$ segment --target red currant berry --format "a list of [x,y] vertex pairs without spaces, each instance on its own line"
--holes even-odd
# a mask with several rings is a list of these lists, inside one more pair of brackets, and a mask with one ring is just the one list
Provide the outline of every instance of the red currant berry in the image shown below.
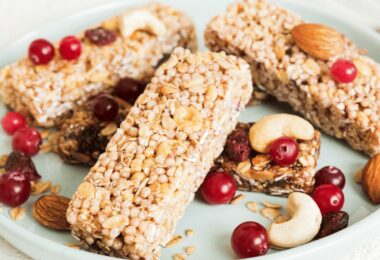
[[271,146],[270,144],[270,149],[269,153],[273,161],[278,165],[283,166],[287,166],[293,164],[297,159],[299,151],[297,142],[291,138],[287,137],[281,137],[272,142]]
[[119,107],[118,103],[114,100],[111,96],[102,94],[102,95],[97,96],[93,101],[93,111],[94,115],[98,120],[103,121],[113,121],[116,117],[118,113]]
[[120,98],[132,104],[133,104],[140,95],[143,92],[145,88],[145,84],[134,79],[126,77],[127,78],[122,78],[118,83],[115,88],[115,94]]
[[37,39],[30,44],[29,49],[28,55],[30,60],[36,65],[40,65],[47,64],[53,59],[54,55],[54,48],[52,44],[48,41],[44,39]]
[[17,207],[23,204],[30,197],[31,191],[31,186],[29,178],[25,175],[19,172],[15,171],[10,171],[0,175],[0,202],[12,207]]
[[22,152],[23,153],[29,156],[33,156],[37,154],[39,151],[39,147],[41,143],[41,136],[37,129],[29,127],[25,127],[17,131],[14,135],[12,141],[12,146],[14,151]]
[[62,58],[66,60],[73,60],[78,59],[81,53],[81,43],[79,39],[74,36],[68,36],[64,38],[63,38],[60,43],[59,50],[60,53]]
[[340,188],[334,185],[330,184],[323,184],[319,186],[314,190],[313,197],[314,201],[316,202],[321,211],[322,215],[328,213],[333,212],[337,212],[341,210],[343,206],[344,202],[344,195]]
[[233,249],[239,258],[246,258],[260,256],[266,254],[269,248],[268,237],[267,231],[263,226],[256,222],[247,221],[237,226],[233,232],[231,239],[231,244]]
[[2,126],[4,130],[7,134],[12,135],[18,130],[25,127],[26,125],[26,120],[22,114],[15,112],[9,112],[1,119]]
[[206,177],[200,189],[202,195],[205,200],[210,204],[225,204],[229,202],[234,197],[237,187],[236,182],[232,176],[227,173],[223,172],[212,172]]
[[332,184],[340,188],[341,189],[343,189],[345,185],[345,177],[342,171],[336,167],[331,166],[327,166],[322,168],[315,174],[315,187],[319,186],[323,184]]
[[357,75],[357,71],[356,67],[353,62],[343,59],[339,59],[334,62],[334,63],[331,68],[331,75],[334,80],[341,83],[349,83],[354,81]]

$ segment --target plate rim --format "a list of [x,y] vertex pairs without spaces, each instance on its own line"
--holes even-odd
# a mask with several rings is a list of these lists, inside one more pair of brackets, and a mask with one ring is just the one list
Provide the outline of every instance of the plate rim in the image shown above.
[[[37,246],[42,250],[46,250],[67,257],[78,259],[88,259],[85,257],[90,257],[94,259],[120,259],[112,257],[95,254],[87,251],[70,248],[53,240],[43,237],[24,228],[5,216],[0,215],[0,235],[17,249],[28,255],[30,250],[23,248],[17,243],[14,242],[12,238],[22,237],[24,242]],[[259,259],[267,260],[272,259],[290,259],[321,250],[336,243],[349,239],[351,236],[366,232],[371,227],[380,222],[380,208],[352,225],[341,231],[328,237],[308,243],[304,245],[278,252],[268,255],[260,256]],[[17,38],[10,44],[1,50],[0,60],[5,52],[6,53],[40,30],[45,30],[53,26],[72,19],[77,19],[82,16],[87,16],[95,13],[102,12],[116,8],[123,8],[137,4],[142,5],[150,0],[128,0],[127,2],[123,1],[118,1],[100,4],[85,10],[81,10],[65,16],[49,21],[44,24],[33,29],[29,32]],[[335,13],[331,10],[325,9],[319,6],[308,3],[291,0],[269,0],[275,4],[298,7],[326,15],[335,20],[345,24],[364,34],[380,44],[380,35],[370,28],[352,21],[340,14]],[[6,233],[11,231],[11,235]],[[302,16],[302,14],[297,15]]]

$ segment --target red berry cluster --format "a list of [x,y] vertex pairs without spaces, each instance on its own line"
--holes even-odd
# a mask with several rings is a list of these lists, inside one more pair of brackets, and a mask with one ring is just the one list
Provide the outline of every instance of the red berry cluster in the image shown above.
[[[45,39],[37,39],[32,42],[29,47],[28,55],[33,64],[38,65],[45,65],[49,63],[53,59],[55,55],[55,51],[54,47],[51,42]],[[80,40],[74,36],[67,36],[60,41],[59,48],[59,52],[61,57],[66,60],[74,60],[78,59],[81,53],[82,49]]]
[[40,134],[37,129],[27,126],[26,119],[20,114],[16,112],[8,112],[2,119],[1,121],[3,129],[7,134],[12,135],[12,143],[13,151],[9,156],[5,164],[5,173],[0,175],[0,202],[12,207],[17,207],[24,203],[29,197],[31,193],[31,181],[39,180],[40,176],[37,171],[31,158],[29,157],[36,155],[39,151],[40,144],[42,139]]

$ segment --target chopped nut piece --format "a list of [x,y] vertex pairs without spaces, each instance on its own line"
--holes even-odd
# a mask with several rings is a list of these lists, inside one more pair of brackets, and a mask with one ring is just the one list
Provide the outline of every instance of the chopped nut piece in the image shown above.
[[360,184],[362,181],[363,168],[361,168],[357,170],[354,176],[354,180],[358,183]]
[[69,242],[69,243],[64,244],[68,247],[73,248],[79,250],[81,249],[80,245],[77,245],[79,244]]
[[191,229],[186,229],[185,232],[186,236],[189,237],[193,235],[194,233],[195,232]]
[[288,216],[284,215],[280,215],[276,217],[274,221],[276,223],[282,223],[287,221],[291,218]]
[[19,220],[24,217],[24,216],[26,212],[26,208],[20,207],[15,207],[17,208],[12,208],[9,212],[11,218],[16,221]]
[[45,143],[47,142],[43,143],[40,147],[39,153],[43,154],[51,152],[53,150],[53,146],[49,143]]
[[256,214],[257,210],[257,203],[252,201],[250,201],[246,203],[246,207],[253,212],[255,212]]
[[52,185],[50,181],[42,182],[44,181],[41,181],[37,182],[33,182],[32,185],[32,191],[31,195],[33,196],[42,194],[43,193],[48,192],[51,188]]
[[268,208],[279,209],[282,207],[280,204],[271,203],[266,201],[265,201],[261,203],[263,204],[263,205]]
[[232,205],[235,205],[236,204],[241,200],[245,198],[245,195],[244,194],[240,194],[236,196],[230,201],[231,206]]
[[50,192],[53,194],[58,194],[60,192],[61,188],[62,187],[58,184],[59,185],[55,185],[51,188]]
[[185,253],[188,255],[190,255],[194,253],[195,251],[195,247],[193,246],[186,246],[188,247],[184,247]]
[[1,155],[0,158],[0,167],[4,167],[8,159],[9,154],[8,156],[7,154],[5,155]]
[[264,217],[270,220],[272,220],[279,216],[281,214],[279,210],[280,209],[268,208],[264,208],[260,210],[260,214]]
[[167,248],[172,247],[181,242],[182,240],[182,236],[178,235],[174,235],[170,241],[164,246]]
[[183,253],[178,253],[174,255],[173,256],[173,260],[186,260],[186,255]]
[[112,122],[108,124],[107,125],[107,126],[101,130],[100,135],[104,136],[108,136],[113,134],[115,133],[117,129],[117,125],[113,122]]

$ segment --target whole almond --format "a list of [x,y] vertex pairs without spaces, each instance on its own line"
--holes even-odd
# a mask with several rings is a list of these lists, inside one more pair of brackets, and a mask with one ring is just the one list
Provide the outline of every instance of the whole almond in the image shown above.
[[341,54],[344,50],[344,43],[343,36],[332,28],[325,25],[317,24],[308,24],[304,23],[306,24],[301,24],[294,27],[291,32],[293,38],[297,46],[302,50],[313,57],[318,58],[323,60],[327,60],[336,55]]
[[62,196],[56,195],[46,195],[39,198],[35,203],[33,207],[33,215],[36,220],[42,225],[48,228],[56,230],[70,230],[70,225],[66,219],[66,212],[69,205],[70,199]]
[[368,197],[371,201],[372,203],[376,204],[380,203],[380,154],[377,154],[372,158],[368,161],[362,172],[362,186],[363,190]]

